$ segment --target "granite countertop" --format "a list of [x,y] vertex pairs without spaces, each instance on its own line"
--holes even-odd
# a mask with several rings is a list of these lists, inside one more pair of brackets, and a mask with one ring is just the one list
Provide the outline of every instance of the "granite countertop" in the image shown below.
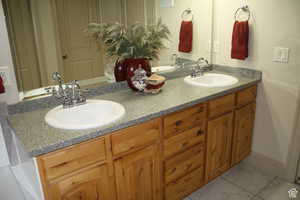
[[44,118],[47,112],[53,108],[40,109],[32,111],[10,115],[8,118],[11,128],[14,130],[16,135],[24,146],[26,151],[33,157],[50,152],[100,136],[155,118],[214,98],[249,86],[257,83],[261,81],[261,72],[252,70],[237,68],[233,68],[219,67],[214,69],[215,72],[232,75],[238,78],[239,82],[234,85],[226,87],[211,88],[192,86],[183,82],[184,76],[175,78],[167,81],[161,93],[154,95],[144,95],[133,92],[127,88],[110,93],[92,97],[90,99],[112,100],[121,104],[125,107],[126,111],[125,115],[118,121],[112,124],[98,128],[86,130],[64,130],[53,128],[45,123]]

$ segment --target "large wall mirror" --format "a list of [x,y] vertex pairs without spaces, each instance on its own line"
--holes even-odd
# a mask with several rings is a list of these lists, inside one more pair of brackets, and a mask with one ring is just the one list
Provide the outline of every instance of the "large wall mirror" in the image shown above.
[[[85,30],[90,22],[107,22],[112,23],[116,22],[129,26],[137,22],[142,23],[146,25],[156,23],[160,17],[163,23],[167,25],[171,32],[169,41],[166,41],[167,48],[161,51],[159,59],[151,64],[154,66],[169,65],[172,61],[172,54],[179,54],[177,56],[196,60],[199,56],[210,60],[211,54],[211,50],[210,45],[212,28],[212,1],[208,0],[2,0],[5,8],[9,30],[10,40],[12,48],[16,74],[19,90],[28,95],[36,95],[33,91],[55,84],[52,79],[52,72],[60,72],[64,78],[65,83],[72,80],[79,80],[83,85],[105,84],[109,84],[109,77],[114,66],[114,60],[105,56],[105,50],[95,42],[94,38],[88,36]],[[178,51],[179,35],[182,20],[187,20],[193,19],[193,50],[189,53],[182,53]],[[191,13],[182,14],[186,9],[190,9]]]

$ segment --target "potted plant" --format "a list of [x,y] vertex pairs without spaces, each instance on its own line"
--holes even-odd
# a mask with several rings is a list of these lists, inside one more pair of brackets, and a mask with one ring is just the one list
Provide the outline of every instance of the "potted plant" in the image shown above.
[[136,69],[141,66],[146,72],[149,77],[151,74],[151,69],[149,61],[159,58],[159,53],[161,49],[166,48],[163,41],[169,39],[170,32],[166,25],[162,24],[162,21],[159,19],[157,23],[153,25],[148,25],[146,26],[140,23],[137,23],[127,27],[118,23],[93,23],[89,24],[88,28],[88,32],[95,38],[97,42],[104,44],[106,51],[107,55],[111,57],[116,57],[117,59],[115,66],[115,75],[116,81],[121,81],[128,80],[129,85],[132,89],[136,90],[136,88],[132,87],[131,82],[129,77],[133,70],[131,69]]

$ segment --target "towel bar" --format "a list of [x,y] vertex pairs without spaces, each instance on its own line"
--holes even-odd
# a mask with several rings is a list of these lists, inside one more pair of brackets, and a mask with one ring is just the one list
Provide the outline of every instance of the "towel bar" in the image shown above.
[[184,17],[188,15],[192,15],[192,22],[194,18],[194,16],[191,8],[188,8],[184,10],[181,15],[182,20],[184,20]]
[[247,20],[248,22],[251,16],[251,13],[248,5],[241,7],[237,9],[234,16],[235,20],[237,20],[238,16],[239,15],[241,11],[249,13],[248,14],[248,19]]

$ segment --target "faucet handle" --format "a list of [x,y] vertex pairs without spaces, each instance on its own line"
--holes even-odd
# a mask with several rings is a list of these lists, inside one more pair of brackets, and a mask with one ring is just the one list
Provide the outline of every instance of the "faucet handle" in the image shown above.
[[56,81],[61,82],[62,80],[61,76],[59,72],[54,72],[52,75],[52,79]]
[[52,94],[55,98],[60,99],[64,96],[60,93],[62,92],[60,92],[54,87],[53,88],[52,86],[51,91]]
[[72,87],[73,89],[73,87],[79,89],[80,89],[79,81],[77,80],[73,80],[71,83]]

